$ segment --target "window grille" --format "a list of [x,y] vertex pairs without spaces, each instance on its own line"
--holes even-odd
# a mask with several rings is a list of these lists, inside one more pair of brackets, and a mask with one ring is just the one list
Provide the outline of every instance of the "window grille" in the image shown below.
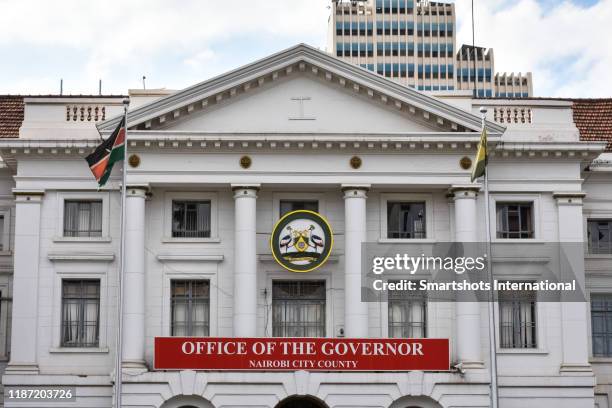
[[102,237],[102,200],[65,200],[64,205],[64,237]]
[[425,291],[416,290],[414,291],[388,291],[388,336],[392,338],[423,338],[427,337],[427,295]]
[[510,238],[519,239],[534,238],[533,223],[533,203],[497,203],[496,209],[497,215],[497,238]]
[[612,220],[608,219],[606,220],[588,220],[587,224],[588,246],[590,254],[612,254]]
[[98,347],[99,341],[100,286],[100,280],[62,280],[62,320],[61,325],[62,329],[61,344],[62,347]]
[[498,301],[499,305],[500,325],[500,348],[537,348],[536,319],[536,291],[499,291],[499,296]]
[[171,283],[171,336],[191,336],[198,337],[209,336],[210,330],[210,282],[207,280],[173,280]]
[[298,210],[307,210],[311,211],[318,212],[318,201],[314,200],[280,200],[279,206],[280,212],[280,218],[287,213]]
[[387,238],[426,238],[425,202],[387,202]]
[[278,337],[325,337],[325,322],[326,304],[325,281],[304,280],[304,281],[274,281],[272,293],[273,336]]
[[173,212],[172,227],[172,237],[179,238],[209,238],[211,235],[211,203],[208,199],[207,201],[172,201]]

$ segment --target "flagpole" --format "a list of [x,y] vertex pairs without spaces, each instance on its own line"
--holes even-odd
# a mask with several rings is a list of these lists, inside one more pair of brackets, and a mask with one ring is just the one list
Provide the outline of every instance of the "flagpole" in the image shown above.
[[[488,304],[489,330],[490,366],[490,372],[491,382],[490,386],[491,390],[490,395],[492,408],[498,408],[499,399],[498,398],[498,387],[497,382],[498,378],[497,371],[497,345],[495,327],[494,291],[493,284],[492,256],[491,245],[492,238],[490,224],[490,209],[488,179],[488,147],[485,146],[485,161],[484,184],[485,214],[486,212],[485,220],[487,243],[487,258],[488,280],[490,284]],[[487,110],[484,106],[480,108],[482,127],[482,131],[485,132]]]
[[128,113],[129,99],[123,99],[124,113],[124,153],[122,169],[121,198],[120,235],[120,267],[118,271],[117,288],[117,294],[118,298],[117,305],[117,319],[118,325],[117,329],[116,350],[115,381],[115,398],[114,408],[121,408],[122,386],[122,342],[123,320],[123,297],[124,293],[123,280],[125,261],[125,242],[126,194],[127,143],[128,137]]

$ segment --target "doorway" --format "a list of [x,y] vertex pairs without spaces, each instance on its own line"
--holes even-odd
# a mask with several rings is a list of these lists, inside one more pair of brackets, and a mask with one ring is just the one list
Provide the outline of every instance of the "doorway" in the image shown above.
[[285,399],[278,403],[275,408],[329,408],[326,404],[319,400],[313,397],[305,396],[293,396]]

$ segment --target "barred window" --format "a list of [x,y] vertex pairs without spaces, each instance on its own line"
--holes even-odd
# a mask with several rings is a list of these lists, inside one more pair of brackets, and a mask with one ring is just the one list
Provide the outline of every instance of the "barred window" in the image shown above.
[[4,292],[0,291],[0,359],[8,360],[10,358],[11,322],[11,317],[12,313],[11,311],[12,299]]
[[64,237],[102,237],[102,200],[64,200]]
[[497,218],[497,238],[514,238],[519,239],[534,238],[533,215],[533,203],[502,203],[498,202],[496,206]]
[[311,211],[318,212],[318,201],[314,200],[280,200],[279,206],[280,212],[280,217],[290,212],[298,210],[307,210]]
[[500,323],[500,348],[537,348],[536,323],[536,291],[499,291],[498,296]]
[[612,219],[602,220],[588,220],[587,225],[588,242],[589,248],[589,253],[594,254],[612,254]]
[[325,281],[302,280],[304,281],[274,281],[272,293],[273,337],[325,337],[325,322],[326,304]]
[[61,325],[62,329],[61,342],[61,347],[98,347],[99,341],[100,280],[62,280],[62,318]]
[[0,215],[0,251],[4,251],[8,250],[8,245],[6,245],[6,242],[8,237],[4,236],[4,227],[5,219],[4,215]]
[[612,357],[612,294],[591,295],[591,320],[593,357]]
[[173,213],[172,232],[172,237],[185,238],[209,238],[211,235],[211,204],[210,200],[200,201],[182,201],[172,200]]
[[389,201],[387,204],[387,238],[426,238],[425,202],[393,202]]
[[207,280],[173,280],[171,283],[171,336],[192,336],[196,337],[209,336],[210,330],[210,282]]
[[388,291],[388,336],[391,338],[423,338],[427,337],[427,295],[425,291],[416,290],[412,291]]

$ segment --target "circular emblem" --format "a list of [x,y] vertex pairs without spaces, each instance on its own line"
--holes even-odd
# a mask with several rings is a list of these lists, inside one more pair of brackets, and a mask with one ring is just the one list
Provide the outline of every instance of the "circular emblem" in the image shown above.
[[242,168],[246,169],[250,168],[250,167],[252,163],[252,159],[248,156],[242,156],[240,159],[240,164]]
[[360,168],[362,164],[362,160],[361,158],[357,156],[353,156],[350,160],[350,164],[353,169],[358,169]]
[[297,210],[285,214],[277,223],[272,232],[270,243],[273,256],[278,263],[286,269],[293,272],[310,272],[321,266],[327,261],[333,246],[333,237],[331,229],[326,219],[316,212],[305,210]]
[[472,165],[472,160],[468,157],[464,157],[460,159],[460,167],[465,170],[468,170]]
[[128,158],[128,162],[131,167],[138,167],[140,164],[140,158],[137,154],[133,154]]

